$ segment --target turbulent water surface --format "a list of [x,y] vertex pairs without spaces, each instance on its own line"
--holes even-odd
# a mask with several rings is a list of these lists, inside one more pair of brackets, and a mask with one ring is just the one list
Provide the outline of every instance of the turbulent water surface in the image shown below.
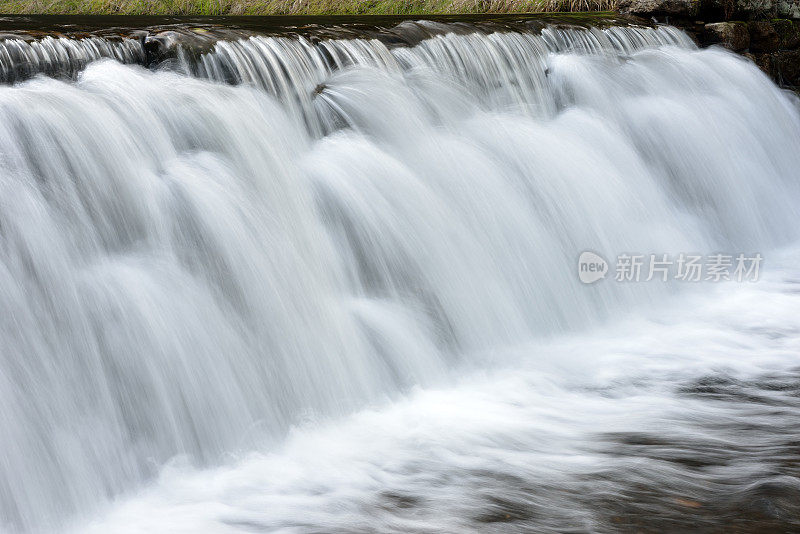
[[[700,50],[674,27],[458,24],[406,22],[395,27],[337,33],[259,32],[252,28],[0,35],[0,241],[0,529],[9,532],[309,532],[774,532],[800,530],[800,246],[800,105],[746,60],[720,49]],[[763,256],[759,281],[616,281],[614,269],[619,254]],[[609,260],[609,274],[590,286],[578,280],[578,257],[588,249]]]

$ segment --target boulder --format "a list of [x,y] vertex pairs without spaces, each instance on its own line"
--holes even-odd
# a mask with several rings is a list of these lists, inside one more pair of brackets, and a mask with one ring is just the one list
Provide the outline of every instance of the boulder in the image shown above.
[[217,35],[203,28],[196,28],[182,27],[175,30],[166,30],[153,35],[148,33],[138,36],[142,39],[146,58],[145,65],[149,66],[177,58],[179,50],[191,55],[198,55],[211,50],[218,39]]
[[[716,20],[764,20],[775,18],[777,11],[777,0],[702,0],[699,13],[707,19]],[[785,1],[800,1],[800,0],[782,0]]]
[[697,8],[699,4],[698,0],[619,0],[618,5],[618,9],[623,13],[649,17],[652,16],[671,16],[688,17],[692,16],[697,12]]
[[792,50],[790,51],[779,51],[771,55],[772,71],[773,75],[779,84],[794,87],[800,87],[800,50]]
[[783,18],[800,19],[800,0],[777,0],[777,16]]
[[777,11],[777,2],[772,0],[735,0],[733,13],[736,18],[751,20],[770,18],[775,18]]
[[766,53],[760,54],[744,53],[743,55],[748,58],[756,64],[759,68],[763,72],[770,77],[774,79],[772,68],[771,55]]
[[779,38],[779,49],[786,50],[792,50],[800,47],[800,22],[783,19],[773,21],[773,26]]
[[750,35],[746,24],[741,22],[720,22],[716,23],[705,24],[703,32],[703,42],[706,44],[719,44],[733,51],[739,52],[748,49],[750,42]]
[[779,50],[780,39],[778,34],[771,22],[761,21],[751,22],[748,25],[750,37],[750,50],[755,53],[764,52],[771,52]]
[[163,31],[155,35],[148,35],[143,38],[143,45],[146,57],[146,65],[159,62],[176,54],[182,35],[175,31],[167,30],[169,31]]

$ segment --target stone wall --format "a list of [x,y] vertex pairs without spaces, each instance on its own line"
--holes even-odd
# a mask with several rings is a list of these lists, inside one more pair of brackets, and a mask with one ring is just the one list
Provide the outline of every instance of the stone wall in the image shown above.
[[800,0],[620,0],[620,12],[670,23],[684,29],[702,46],[719,45],[749,57],[779,84],[794,89],[800,88]]
[[704,23],[698,22],[694,28],[696,37],[701,47],[716,44],[743,54],[753,60],[761,69],[772,77],[778,84],[795,89],[800,88],[800,20],[774,19],[769,21],[729,22]]

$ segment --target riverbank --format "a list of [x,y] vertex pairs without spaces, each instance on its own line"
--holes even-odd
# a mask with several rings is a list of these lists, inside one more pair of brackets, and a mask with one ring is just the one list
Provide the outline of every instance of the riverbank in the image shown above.
[[788,19],[702,23],[700,20],[684,29],[693,36],[701,47],[719,45],[749,58],[764,72],[780,85],[797,91],[800,87],[800,21]]
[[522,13],[593,11],[611,11],[617,9],[617,0],[425,0],[418,1],[400,0],[169,0],[162,1],[148,0],[10,0],[0,10],[3,14],[104,15],[197,15],[201,16],[214,15],[405,15],[437,14]]

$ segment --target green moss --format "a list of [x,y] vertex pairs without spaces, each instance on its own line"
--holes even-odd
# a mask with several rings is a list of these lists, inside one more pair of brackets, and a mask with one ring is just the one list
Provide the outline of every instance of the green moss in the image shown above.
[[787,19],[775,19],[772,24],[779,37],[779,49],[790,50],[800,47],[800,22]]

